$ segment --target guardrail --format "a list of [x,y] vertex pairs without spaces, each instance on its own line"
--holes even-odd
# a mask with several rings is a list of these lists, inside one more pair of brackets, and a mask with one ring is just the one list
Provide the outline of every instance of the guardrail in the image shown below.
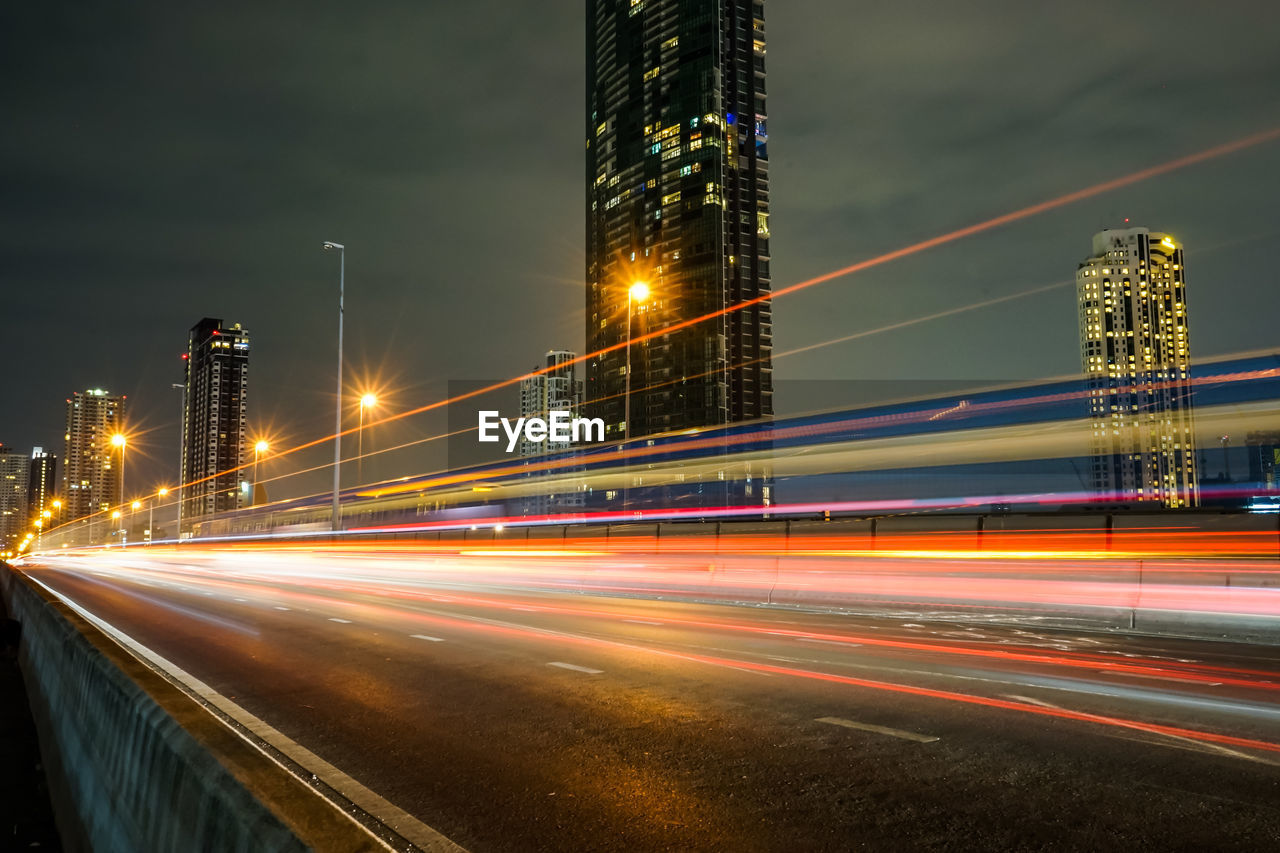
[[374,838],[185,694],[21,573],[0,562],[0,587],[13,618],[21,624],[19,660],[28,689],[63,845],[67,850],[234,850],[241,851],[382,850]]

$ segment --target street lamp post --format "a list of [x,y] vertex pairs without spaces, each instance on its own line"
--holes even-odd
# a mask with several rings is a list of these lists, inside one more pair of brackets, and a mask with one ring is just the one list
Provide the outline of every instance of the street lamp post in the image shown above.
[[345,274],[345,245],[327,241],[323,245],[325,250],[336,249],[339,253],[340,265],[338,309],[337,376],[337,391],[335,419],[334,469],[332,503],[332,529],[337,532],[341,527],[339,496],[340,482],[341,447],[343,391],[342,380],[343,358],[343,333]]
[[366,393],[360,398],[359,405],[358,450],[357,458],[358,468],[357,484],[363,485],[362,469],[363,455],[363,427],[365,410],[373,408],[377,403],[377,396],[373,393]]
[[[127,439],[125,435],[121,433],[115,433],[111,438],[111,444],[119,449],[119,491],[117,507],[123,507],[124,499],[125,449],[127,445]],[[118,511],[111,517],[116,518],[122,517]],[[117,528],[117,533],[121,533],[123,542],[123,531]]]
[[155,497],[152,498],[149,505],[149,513],[147,533],[147,544],[151,545],[154,539],[154,508],[156,499],[165,497],[168,493],[168,488],[159,488]]
[[253,483],[251,498],[251,505],[257,505],[258,501],[259,475],[259,469],[260,457],[269,450],[269,443],[265,440],[258,440],[254,446],[254,460]]
[[177,509],[175,542],[180,542],[181,536],[182,506],[182,493],[183,477],[185,473],[185,445],[186,405],[186,383],[172,383],[171,387],[182,392],[180,400],[179,437],[180,463],[176,499]]
[[650,292],[647,282],[636,282],[629,287],[627,294],[626,354],[626,361],[624,395],[624,442],[629,440],[631,428],[630,410],[631,406],[631,347],[633,312],[633,305],[642,304],[647,300]]
[[[129,523],[134,523],[137,511],[141,508],[142,504],[141,501],[136,500],[131,503],[130,507],[131,511],[129,517]],[[122,547],[127,546],[128,528],[127,523],[123,530]]]

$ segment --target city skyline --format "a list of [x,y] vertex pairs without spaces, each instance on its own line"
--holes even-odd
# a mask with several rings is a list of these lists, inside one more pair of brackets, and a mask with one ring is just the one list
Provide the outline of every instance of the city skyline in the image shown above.
[[[772,229],[775,287],[991,214],[1255,131],[1272,94],[1258,87],[1275,61],[1249,32],[1223,65],[1179,71],[1144,35],[1130,49],[1134,63],[1099,75],[1083,59],[1066,62],[1050,85],[1080,93],[1061,120],[1045,122],[1036,99],[1019,86],[991,91],[989,76],[1013,61],[1000,47],[973,77],[900,78],[895,103],[862,84],[849,90],[850,77],[874,63],[874,80],[896,69],[969,68],[973,56],[925,51],[928,40],[886,12],[858,19],[861,56],[852,59],[832,50],[855,19],[838,9],[801,4],[769,10],[774,183]],[[538,251],[514,251],[517,274],[496,271],[491,254],[473,250],[461,217],[423,240],[391,243],[359,226],[301,215],[283,231],[269,226],[270,248],[260,239],[179,240],[151,250],[165,265],[126,263],[138,302],[106,299],[119,242],[101,259],[77,267],[82,251],[54,264],[36,263],[49,241],[31,239],[20,252],[0,241],[21,291],[69,286],[66,313],[80,324],[130,304],[146,305],[143,316],[128,322],[138,336],[135,347],[87,354],[73,338],[35,378],[11,376],[13,408],[0,437],[14,446],[50,445],[59,427],[47,403],[73,389],[101,385],[129,393],[140,434],[131,460],[141,488],[172,481],[176,431],[169,377],[182,347],[170,330],[193,312],[145,282],[171,281],[177,268],[193,294],[217,279],[218,304],[203,306],[211,313],[238,316],[282,343],[256,354],[254,426],[271,425],[297,440],[325,433],[332,399],[329,269],[313,249],[316,236],[350,232],[348,365],[396,374],[406,406],[442,398],[448,378],[519,373],[526,353],[552,340],[571,349],[582,326],[579,228],[524,218],[520,228],[538,239]],[[1260,190],[1280,160],[1271,144],[1070,208],[776,304],[779,351],[1047,285],[1033,272],[1077,262],[1076,236],[1122,220],[1157,222],[1196,246],[1198,281],[1216,296],[1197,305],[1197,358],[1266,345],[1264,317],[1274,289],[1255,285],[1277,238],[1267,228],[1276,202]],[[963,316],[775,361],[780,378],[867,377],[1011,379],[1070,374],[1076,362],[1075,334],[1059,320],[1072,301],[1068,280],[1060,288]],[[1049,144],[1048,133],[1109,98],[1130,101],[1137,90],[1178,105],[1187,118],[1176,135],[1157,127],[1109,137],[1097,119]],[[571,127],[551,133],[543,168],[513,180],[548,180],[547,200],[571,222],[581,216],[580,107],[570,100],[561,108]],[[928,138],[901,133],[914,105],[933,102],[941,91],[968,96],[971,109],[940,124]],[[998,113],[1027,119],[1020,131],[961,167],[971,148],[959,143],[1000,100]],[[500,346],[461,345],[445,323],[422,343],[410,329],[447,314],[484,316]],[[565,43],[568,56],[545,69],[581,87],[580,34],[534,23],[534,32]],[[945,158],[916,157],[911,171],[886,147],[875,157],[830,157],[846,143],[869,156],[889,137],[927,154],[932,143]],[[1211,14],[1189,10],[1170,25],[1220,40],[1234,29]],[[28,163],[44,113],[28,102],[14,145]],[[1034,142],[1056,163],[1049,174],[1003,148]],[[1075,26],[1065,17],[1047,46],[1044,63],[1066,51]],[[479,133],[486,114],[450,96],[462,128]],[[849,137],[840,128],[870,103],[881,120]],[[1003,359],[982,344],[998,329],[1025,358]],[[176,233],[220,208],[194,198],[190,214],[175,217]],[[940,179],[954,201],[940,210],[919,182]],[[458,32],[473,32],[482,15],[452,14],[446,23]],[[69,175],[94,161],[86,148],[57,167]],[[268,135],[244,164],[268,163],[275,143]],[[120,131],[90,109],[91,127],[107,141]],[[59,81],[28,76],[23,82],[58,99]],[[97,245],[83,225],[75,225],[69,247]],[[896,32],[902,57],[871,49]],[[219,181],[241,181],[244,167],[232,162],[219,172]],[[51,213],[38,207],[24,222],[52,227]],[[412,467],[439,467],[439,458],[427,455],[403,462]],[[444,274],[452,258],[467,260],[462,276]],[[17,335],[47,336],[37,318]],[[308,295],[300,309],[279,302],[287,295]],[[1005,259],[994,277],[986,260],[995,252]],[[1255,309],[1243,315],[1229,305],[1246,298]],[[159,201],[164,188],[158,183],[139,190]],[[248,116],[232,111],[227,120],[257,127]],[[534,126],[559,127],[554,117],[539,115]],[[823,98],[824,84],[852,94]],[[895,175],[903,181],[896,196],[886,182]],[[867,165],[859,180],[837,178]],[[1243,113],[1230,107],[1246,100],[1256,107]],[[309,42],[288,57],[301,61]],[[798,32],[810,50],[796,50]],[[380,223],[379,212],[356,203]],[[455,279],[467,287],[436,286]]]

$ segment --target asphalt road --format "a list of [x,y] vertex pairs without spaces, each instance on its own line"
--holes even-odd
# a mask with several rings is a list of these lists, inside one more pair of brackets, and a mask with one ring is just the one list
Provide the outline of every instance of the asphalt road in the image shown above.
[[198,561],[133,554],[60,559],[25,571],[160,654],[403,809],[470,850],[1263,850],[1280,848],[1280,649],[1214,642],[844,616],[835,614],[373,580],[353,554],[349,571],[292,569],[289,554],[279,556],[277,572],[212,570]]

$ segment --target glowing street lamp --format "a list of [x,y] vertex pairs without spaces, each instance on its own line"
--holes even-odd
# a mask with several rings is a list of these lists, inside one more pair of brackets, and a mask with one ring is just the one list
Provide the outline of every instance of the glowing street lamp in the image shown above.
[[122,433],[116,432],[110,439],[111,445],[119,450],[119,488],[118,505],[124,505],[124,463],[125,449],[127,445],[127,437]]
[[631,425],[630,409],[631,397],[631,347],[633,306],[645,304],[650,295],[650,289],[648,283],[641,281],[637,281],[630,286],[627,293],[626,359],[624,401],[624,441],[629,440]]
[[267,453],[270,448],[269,443],[263,439],[259,439],[254,446],[254,458],[253,485],[251,495],[251,505],[256,505],[258,501],[259,473],[259,465],[261,456]]
[[377,405],[378,401],[377,395],[371,392],[363,394],[359,401],[358,453],[357,454],[358,471],[357,484],[363,484],[362,470],[363,454],[363,426],[366,409],[372,409]]
[[164,487],[159,487],[156,493],[156,497],[150,500],[148,510],[149,508],[148,525],[146,536],[147,544],[150,545],[154,538],[154,511],[156,498],[164,498],[170,491]]

